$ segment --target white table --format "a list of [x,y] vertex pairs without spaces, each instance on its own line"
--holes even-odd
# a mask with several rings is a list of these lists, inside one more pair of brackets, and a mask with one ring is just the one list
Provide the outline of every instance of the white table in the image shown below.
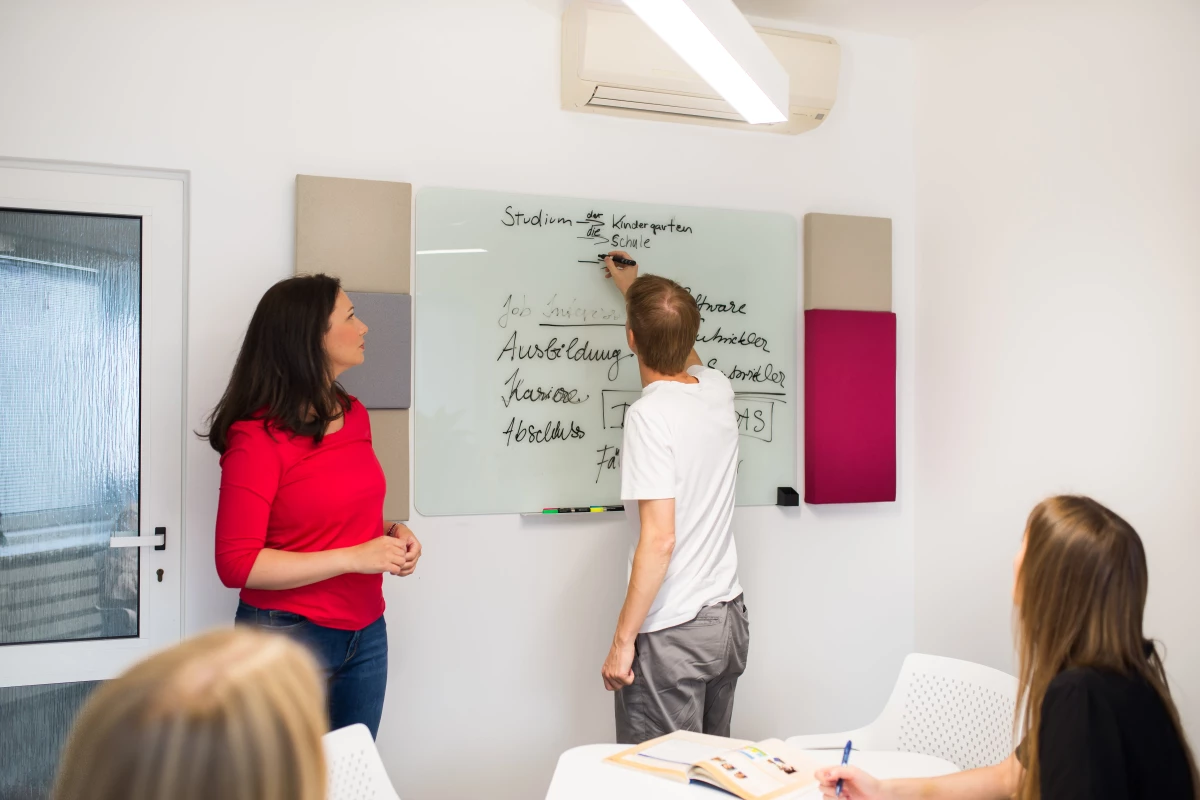
[[[711,800],[729,799],[731,795],[700,783],[681,784],[605,762],[605,758],[626,749],[625,745],[597,744],[572,748],[560,756],[546,800]],[[959,772],[953,763],[935,757],[911,753],[880,751],[853,751],[850,764],[880,778],[929,777]],[[842,750],[803,751],[824,766],[840,763]]]

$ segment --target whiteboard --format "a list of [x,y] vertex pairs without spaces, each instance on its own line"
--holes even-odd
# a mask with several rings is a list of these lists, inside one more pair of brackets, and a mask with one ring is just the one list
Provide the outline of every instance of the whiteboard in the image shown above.
[[696,348],[703,362],[729,375],[735,390],[740,436],[737,504],[774,505],[778,486],[795,486],[798,372],[796,368],[797,262],[795,219],[781,214],[435,188],[419,191],[416,206],[415,345],[415,506],[422,515],[536,512],[546,508],[620,503],[620,450],[624,410],[641,396],[637,361],[627,347],[623,298],[604,276],[597,255],[614,248],[628,250],[642,271],[676,279],[696,296],[703,320]]

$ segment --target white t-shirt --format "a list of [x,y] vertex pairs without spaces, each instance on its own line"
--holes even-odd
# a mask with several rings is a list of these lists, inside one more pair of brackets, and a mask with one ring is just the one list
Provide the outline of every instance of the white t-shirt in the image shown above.
[[641,533],[637,500],[675,498],[675,545],[664,581],[640,631],[646,633],[678,625],[695,618],[702,608],[731,600],[742,593],[737,576],[737,554],[731,527],[738,460],[738,433],[732,385],[722,372],[697,365],[687,371],[700,382],[691,384],[660,380],[645,387],[642,396],[625,413],[622,454],[622,498],[635,531]]

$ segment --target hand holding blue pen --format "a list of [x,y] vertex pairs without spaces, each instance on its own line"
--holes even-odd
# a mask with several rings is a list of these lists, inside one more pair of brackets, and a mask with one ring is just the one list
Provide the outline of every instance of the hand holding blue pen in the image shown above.
[[[845,746],[841,764],[846,767],[852,747],[852,742],[848,740]],[[843,779],[839,778],[836,785],[835,794],[838,798],[841,796],[843,785]]]

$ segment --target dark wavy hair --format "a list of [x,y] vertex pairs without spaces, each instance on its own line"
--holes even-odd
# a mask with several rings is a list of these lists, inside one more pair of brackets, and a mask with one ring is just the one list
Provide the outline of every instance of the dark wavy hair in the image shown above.
[[272,286],[261,298],[250,322],[225,392],[207,419],[208,430],[197,435],[207,440],[216,451],[223,454],[227,448],[228,431],[235,421],[262,418],[265,427],[273,426],[296,435],[311,437],[319,444],[328,425],[351,407],[348,395],[332,376],[324,341],[341,286],[339,279],[323,274],[287,278]]

